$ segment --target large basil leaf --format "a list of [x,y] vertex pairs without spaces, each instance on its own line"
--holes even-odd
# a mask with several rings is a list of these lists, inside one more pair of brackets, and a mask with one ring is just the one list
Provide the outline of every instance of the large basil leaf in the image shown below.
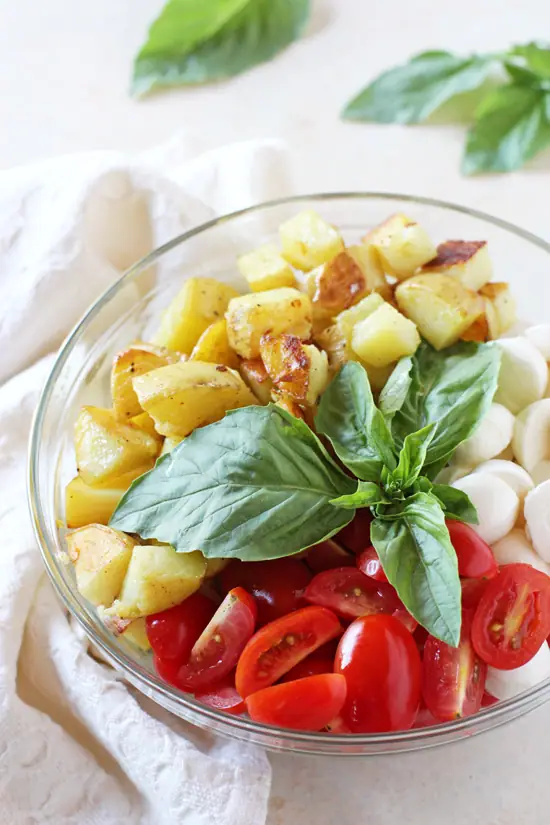
[[500,361],[500,352],[494,344],[461,343],[439,353],[424,341],[413,358],[412,379],[408,395],[402,407],[395,415],[392,422],[392,433],[397,445],[401,447],[407,435],[433,423],[437,424],[437,429],[427,451],[424,474],[432,479],[434,475],[429,470],[429,466],[447,462],[457,446],[470,436],[489,409],[496,391]]
[[443,104],[458,94],[478,88],[488,76],[493,61],[483,56],[462,58],[445,51],[430,51],[418,55],[405,64],[392,69],[382,74],[348,103],[343,113],[343,118],[371,122],[408,124],[421,122],[427,118]]
[[400,511],[390,520],[375,519],[371,526],[371,540],[379,556],[385,573],[407,609],[430,633],[445,642],[456,647],[459,643],[461,623],[461,591],[456,554],[452,546],[439,502],[430,493],[419,493],[404,501]]
[[332,500],[331,503],[335,506],[351,509],[355,509],[369,507],[379,503],[386,504],[390,503],[378,485],[373,482],[368,482],[358,481],[357,490],[353,493],[348,495],[344,495]]
[[513,47],[508,54],[514,60],[520,59],[521,63],[530,71],[542,81],[550,80],[550,44],[533,42],[526,44]]
[[132,90],[135,95],[146,94],[158,88],[186,84],[193,84],[222,79],[235,75],[257,64],[268,60],[299,37],[306,25],[309,15],[309,0],[169,0],[160,15],[151,26],[147,40],[135,59]]
[[378,407],[388,421],[391,422],[393,417],[402,407],[407,397],[412,381],[411,371],[414,363],[409,355],[400,359],[382,390],[379,396],[378,403]]
[[249,561],[292,555],[333,535],[352,520],[354,511],[332,506],[329,501],[356,490],[357,482],[346,475],[331,458],[319,440],[305,423],[272,404],[268,407],[249,407],[230,412],[220,421],[195,431],[171,452],[157,462],[155,468],[135,481],[121,500],[110,521],[111,527],[170,543],[181,553],[200,549],[207,558],[234,557]]
[[434,484],[431,488],[431,493],[437,498],[445,512],[445,517],[473,524],[478,524],[479,522],[477,511],[474,505],[466,493],[459,489],[448,485],[440,484]]
[[397,468],[392,472],[386,485],[386,491],[395,488],[404,490],[412,486],[419,477],[426,460],[427,451],[435,435],[437,424],[431,423],[420,430],[405,437],[399,456]]
[[361,480],[379,482],[383,465],[393,470],[396,465],[392,436],[382,413],[376,408],[367,374],[364,368],[356,362],[348,362],[343,366],[322,395],[315,421],[316,430],[330,440],[339,459]]

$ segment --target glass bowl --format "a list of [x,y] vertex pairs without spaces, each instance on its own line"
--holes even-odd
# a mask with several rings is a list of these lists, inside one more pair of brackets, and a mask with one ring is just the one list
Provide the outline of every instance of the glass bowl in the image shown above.
[[451,742],[496,727],[537,707],[550,697],[550,678],[510,700],[500,702],[471,717],[424,729],[384,734],[348,735],[297,732],[261,724],[206,707],[160,680],[153,671],[150,655],[142,653],[123,640],[115,638],[100,621],[93,607],[79,595],[73,573],[64,556],[64,486],[75,473],[71,428],[81,404],[109,405],[109,374],[113,354],[136,338],[145,340],[158,321],[160,312],[187,277],[208,275],[238,285],[235,257],[277,237],[279,224],[300,210],[313,208],[341,230],[347,242],[357,242],[367,229],[395,212],[403,211],[421,223],[437,243],[450,238],[488,239],[497,280],[509,281],[517,299],[519,317],[535,322],[546,321],[550,300],[550,244],[508,223],[473,210],[425,198],[375,193],[341,193],[289,198],[253,207],[210,221],[170,241],[138,263],[96,301],[64,343],[45,386],[36,413],[30,443],[29,494],[33,522],[48,574],[64,605],[77,620],[98,650],[133,686],[177,716],[216,733],[265,746],[270,749],[321,755],[365,755],[409,751]]

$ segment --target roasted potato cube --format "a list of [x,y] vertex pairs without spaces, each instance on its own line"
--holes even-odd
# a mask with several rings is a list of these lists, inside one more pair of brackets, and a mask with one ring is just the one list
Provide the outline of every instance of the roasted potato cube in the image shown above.
[[371,245],[376,249],[385,272],[401,280],[409,277],[421,266],[436,257],[436,249],[426,232],[419,224],[402,214],[395,214],[381,224],[370,231],[363,239],[364,244]]
[[163,437],[156,431],[153,419],[145,412],[141,412],[140,414],[130,419],[129,423],[138,428],[143,430],[156,439],[157,439],[161,445],[163,442]]
[[357,356],[352,352],[350,344],[337,325],[333,324],[314,337],[317,344],[327,354],[330,373],[334,374],[345,363],[350,360],[357,360]]
[[342,334],[347,343],[351,344],[353,328],[361,321],[365,320],[368,316],[374,313],[379,307],[383,306],[385,302],[379,293],[373,293],[360,301],[359,303],[347,310],[339,314],[335,320],[336,325]]
[[206,558],[206,566],[205,579],[210,579],[218,575],[221,571],[227,567],[231,560],[232,559],[214,558]]
[[246,360],[241,361],[239,369],[242,378],[262,405],[268,404],[271,400],[271,393],[273,385],[268,373],[261,358]]
[[447,275],[458,279],[466,288],[477,291],[491,280],[492,274],[492,265],[488,250],[487,241],[476,241],[448,240],[437,247],[437,256],[422,267],[422,272],[431,274],[436,273]]
[[268,373],[273,382],[275,390],[301,404],[313,405],[326,387],[329,375],[327,354],[313,345],[305,345],[295,336],[290,335],[274,336],[264,335],[261,340],[260,348],[262,358]]
[[286,333],[298,336],[302,340],[306,340],[311,336],[312,318],[311,302],[308,296],[295,289],[286,287],[265,292],[240,296],[231,300],[226,315],[230,345],[242,358],[249,359],[258,358],[260,353],[260,338],[267,333],[277,336]]
[[282,247],[282,256],[294,266],[304,271],[309,271],[335,257],[344,247],[343,241],[338,231],[331,225],[327,223],[313,210],[306,210],[283,223],[279,228]]
[[121,532],[99,524],[93,524],[74,531],[67,536],[68,555],[73,563],[78,590],[86,599],[96,605],[110,606],[121,590],[124,578],[129,565],[133,549],[136,543],[132,538]]
[[194,360],[209,362],[224,365],[233,369],[237,369],[239,365],[239,359],[235,352],[230,348],[227,332],[227,324],[224,318],[210,325],[201,336],[193,349],[190,358]]
[[[106,486],[91,486],[86,484],[80,476],[73,478],[67,485],[65,491],[65,516],[68,528],[79,528],[93,523],[106,525],[118,503],[134,479],[143,474],[138,471],[115,479]],[[143,473],[147,470],[151,467],[145,467]]]
[[190,354],[197,341],[210,324],[223,318],[230,300],[239,294],[236,290],[225,284],[210,278],[190,278],[184,285],[182,290],[172,301],[163,315],[160,328],[154,338],[154,343],[185,354]]
[[352,348],[362,361],[375,367],[384,367],[395,362],[401,357],[414,354],[420,343],[420,337],[415,324],[404,316],[388,303],[385,302],[371,314],[353,327],[352,338]]
[[178,361],[178,355],[162,348],[144,344],[137,344],[117,354],[114,359],[111,374],[111,391],[114,413],[119,420],[126,421],[133,417],[139,416],[142,411],[134,391],[132,383],[133,378],[154,369]]
[[395,295],[400,310],[416,324],[422,336],[434,347],[439,350],[454,344],[484,311],[484,302],[478,294],[466,288],[455,278],[446,275],[432,274],[419,274],[398,285]]
[[129,423],[125,424],[118,421],[111,410],[91,406],[82,408],[75,424],[75,453],[79,473],[86,484],[104,484],[128,472],[139,469],[144,472],[152,466],[160,451],[161,446],[157,437],[153,437],[143,430]]
[[367,292],[366,279],[361,268],[353,257],[346,251],[342,251],[331,260],[307,274],[308,286],[308,293],[312,301],[313,313],[314,318],[331,318],[356,303]]
[[179,553],[169,545],[138,545],[134,547],[118,599],[104,613],[108,616],[115,616],[121,619],[133,619],[159,612],[182,602],[199,588],[206,572],[206,561],[201,552]]
[[274,403],[295,417],[305,420],[305,410],[291,397],[274,389],[272,395],[272,399]]
[[486,310],[486,304],[484,311],[464,333],[461,337],[461,340],[467,341],[471,341],[479,343],[484,342],[490,339],[489,323]]
[[239,257],[237,263],[239,270],[247,281],[252,292],[260,292],[282,287],[296,287],[296,281],[293,270],[289,264],[282,256],[278,248],[273,244],[266,244],[251,252]]
[[256,400],[237,372],[224,366],[201,361],[189,360],[157,369],[135,379],[134,386],[141,405],[152,417],[158,432],[171,438],[182,438],[190,433],[196,428],[220,420],[228,410],[255,404]]
[[386,300],[391,300],[392,292],[390,285],[386,279],[383,267],[380,262],[380,258],[375,248],[366,244],[359,244],[347,247],[347,253],[352,256],[361,269],[365,278],[366,286],[366,294],[373,292],[380,294]]
[[146,652],[150,650],[151,646],[147,635],[145,618],[139,618],[130,622],[126,628],[122,631],[121,638],[135,646],[139,649]]
[[161,456],[162,456],[172,451],[183,439],[175,437],[173,438],[168,437],[164,439],[164,443],[161,452]]
[[[481,289],[480,294],[490,302],[493,312],[488,311],[490,334],[491,339],[499,337],[512,327],[517,318],[516,313],[516,303],[511,293],[510,287],[507,283],[499,282],[485,284]],[[491,330],[491,320],[495,328]]]

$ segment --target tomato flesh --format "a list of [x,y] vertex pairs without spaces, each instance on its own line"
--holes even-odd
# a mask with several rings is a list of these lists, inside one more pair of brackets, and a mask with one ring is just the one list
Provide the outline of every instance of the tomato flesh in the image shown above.
[[281,679],[282,682],[292,681],[314,675],[333,672],[334,666],[334,661],[337,645],[334,641],[323,645],[288,671]]
[[200,593],[194,593],[182,603],[164,611],[146,617],[146,633],[153,652],[158,657],[166,659],[176,659],[181,662],[186,661],[190,654],[193,646],[214,614],[216,607],[213,601]]
[[475,611],[472,628],[472,641],[477,654],[489,665],[502,670],[514,669],[528,662],[538,651],[550,632],[550,577],[527,564],[515,563],[502,566],[498,575],[489,581]]
[[454,520],[447,519],[446,523],[449,533],[451,542],[457,555],[459,576],[469,578],[493,578],[498,572],[498,566],[491,547],[467,524]]
[[462,600],[462,608],[475,611],[486,589],[488,583],[488,579],[482,579],[469,578],[461,580]]
[[236,687],[239,694],[244,698],[278,681],[283,675],[325,643],[341,634],[342,628],[336,615],[324,607],[312,606],[297,610],[261,628],[247,643],[238,661],[236,673]]
[[383,569],[378,555],[374,547],[371,544],[371,546],[362,551],[357,560],[357,566],[364,574],[377,581],[382,582],[389,582]]
[[429,636],[424,646],[423,659],[423,684],[422,689],[424,701],[428,709],[437,720],[444,722],[471,715],[478,712],[481,707],[487,673],[487,666],[476,653],[471,642],[471,627],[472,617],[469,612],[464,612],[462,619],[461,637],[457,648],[452,647],[433,636]]
[[227,592],[235,587],[240,586],[253,595],[257,605],[259,626],[274,620],[304,605],[303,594],[311,578],[311,572],[302,561],[290,557],[260,562],[243,562],[235,560],[222,572],[220,578],[223,592]]
[[352,619],[365,615],[386,612],[392,612],[398,605],[399,600],[392,588],[373,581],[356,568],[346,567],[341,567],[319,573],[312,580],[306,589],[304,596],[307,602],[326,607],[345,618]]
[[355,556],[339,545],[336,541],[330,539],[313,546],[308,552],[306,561],[310,569],[315,573],[322,572],[336,567],[351,566],[355,566]]
[[350,550],[357,554],[361,552],[371,544],[370,535],[370,529],[372,521],[372,516],[370,512],[367,508],[360,508],[356,513],[352,521],[335,536],[336,541],[342,544]]
[[353,733],[392,731],[410,729],[414,723],[419,706],[421,693],[421,659],[411,633],[393,616],[379,614],[357,618],[346,630],[339,643],[335,661],[335,672],[345,676],[347,685],[347,698],[341,713],[344,722]]
[[346,697],[346,679],[340,675],[332,673],[310,676],[299,680],[271,686],[247,696],[246,705],[249,715],[253,720],[267,724],[304,731],[318,731],[325,727],[339,714]]
[[234,673],[230,673],[218,682],[213,685],[204,692],[195,694],[195,698],[204,704],[215,709],[224,711],[236,715],[244,713],[246,709],[245,703],[237,692],[234,682]]

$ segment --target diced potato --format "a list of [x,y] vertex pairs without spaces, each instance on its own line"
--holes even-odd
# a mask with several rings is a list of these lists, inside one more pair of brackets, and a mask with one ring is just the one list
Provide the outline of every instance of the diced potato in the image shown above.
[[379,255],[381,263],[386,273],[395,277],[400,280],[410,277],[421,266],[425,264],[436,256],[436,248],[425,231],[419,224],[402,214],[395,214],[381,224],[370,231],[363,239],[363,243],[374,247]]
[[295,417],[305,420],[305,414],[304,410],[294,399],[287,395],[276,390],[274,390],[272,394],[272,398],[275,404],[283,409]]
[[[509,284],[502,282],[496,282],[487,284],[481,288],[480,293],[484,298],[490,302],[493,312],[493,316],[489,310],[488,315],[489,319],[493,318],[493,321],[489,320],[490,331],[492,339],[502,336],[505,332],[513,326],[517,319],[516,310],[516,303],[510,289]],[[490,328],[494,325],[494,329]]]
[[130,562],[122,586],[119,597],[104,614],[111,616],[116,616],[122,619],[132,619],[162,611],[182,602],[199,588],[204,577],[206,569],[206,560],[199,551],[187,553],[179,553],[169,545],[137,545],[132,552]]
[[73,561],[78,590],[86,599],[96,605],[110,606],[119,593],[129,565],[133,549],[136,543],[132,538],[121,532],[99,524],[93,524],[74,531],[67,536],[68,557]]
[[484,311],[464,333],[460,338],[465,341],[484,342],[490,339],[489,323],[486,311],[486,307],[484,307]]
[[384,303],[366,318],[355,325],[352,334],[352,348],[363,361],[375,367],[384,367],[395,362],[401,357],[414,354],[420,343],[420,337],[415,324],[400,313],[388,303]]
[[150,650],[151,646],[147,635],[145,618],[142,617],[131,621],[121,634],[121,638],[129,642],[141,650],[146,652]]
[[242,378],[262,405],[267,405],[271,400],[271,393],[273,385],[268,373],[261,359],[259,358],[241,361],[239,369]]
[[182,438],[173,437],[173,438],[168,437],[164,439],[164,443],[161,452],[161,456],[162,456],[170,452],[181,442]]
[[308,296],[293,288],[281,288],[263,292],[240,296],[231,300],[226,315],[230,345],[242,358],[249,359],[258,358],[260,353],[260,340],[263,334],[281,335],[285,333],[295,335],[305,341],[311,336],[312,318],[311,302]]
[[126,421],[132,417],[139,416],[142,411],[134,391],[132,383],[133,378],[154,369],[179,360],[177,355],[161,348],[145,344],[137,344],[117,354],[114,359],[111,374],[111,391],[114,413],[119,420]]
[[220,420],[228,410],[255,404],[256,400],[237,372],[224,366],[201,361],[189,360],[157,369],[135,379],[134,386],[141,405],[153,418],[158,432],[171,438],[181,438],[189,434],[196,428]]
[[434,275],[419,274],[398,285],[395,295],[400,310],[416,324],[422,336],[438,350],[454,344],[484,311],[484,302],[478,294],[467,289],[456,279],[446,275],[432,274]]
[[306,275],[308,294],[312,301],[313,315],[314,319],[321,318],[332,318],[358,301],[367,291],[366,279],[361,268],[353,257],[347,251],[343,251],[327,262]]
[[141,414],[132,418],[129,423],[138,428],[143,430],[156,439],[161,443],[163,442],[163,437],[156,431],[154,421],[146,412],[142,412]]
[[305,345],[295,336],[290,335],[274,336],[266,335],[261,338],[260,350],[263,361],[276,390],[301,404],[313,405],[326,387],[329,377],[328,361],[327,354],[313,345]]
[[280,253],[278,248],[273,244],[266,244],[251,252],[239,257],[237,263],[240,271],[247,281],[252,292],[260,292],[282,287],[296,287],[296,280],[292,268]]
[[313,210],[305,210],[282,224],[279,229],[281,241],[283,257],[293,265],[304,271],[309,271],[335,257],[344,247],[343,241],[338,231],[331,225],[327,223]]
[[360,301],[359,303],[347,310],[339,314],[335,320],[336,325],[342,334],[347,343],[351,344],[352,333],[355,325],[364,320],[370,315],[374,313],[378,308],[384,305],[384,300],[379,293],[373,293]]
[[234,288],[210,278],[190,278],[179,293],[172,301],[163,316],[160,328],[154,338],[154,343],[185,354],[190,354],[197,341],[210,324],[223,318],[230,300],[239,294]]
[[210,579],[214,577],[224,569],[227,567],[231,560],[232,559],[214,558],[207,558],[206,561],[206,566],[205,579]]
[[[137,475],[129,474],[113,480],[109,486],[91,486],[86,484],[79,475],[74,478],[67,484],[65,492],[65,515],[68,528],[79,528],[93,523],[106,525],[122,496],[135,478],[142,474],[140,471]],[[142,471],[147,472],[149,466]]]
[[333,324],[315,336],[315,340],[319,347],[327,353],[329,369],[332,374],[338,371],[343,364],[350,360],[356,360],[357,356],[352,352],[350,343],[346,338],[337,324]]
[[359,244],[347,247],[347,253],[352,256],[361,269],[365,278],[366,284],[366,293],[374,292],[379,294],[386,300],[390,300],[392,293],[391,287],[386,279],[384,270],[380,262],[380,258],[375,248],[366,244]]
[[476,291],[489,282],[492,276],[492,263],[490,258],[486,241],[476,241],[448,240],[437,247],[437,256],[423,266],[422,272],[432,274],[436,273],[443,274],[456,278],[467,288]]
[[201,336],[193,349],[190,358],[194,360],[209,362],[224,365],[233,369],[237,369],[239,365],[239,359],[235,352],[230,348],[227,332],[227,324],[224,318],[210,325]]
[[128,472],[139,469],[143,472],[151,467],[160,451],[160,444],[157,438],[153,437],[143,430],[129,423],[124,425],[118,421],[111,410],[90,406],[82,408],[75,424],[75,453],[79,473],[86,484],[95,484],[106,483],[115,478]]

